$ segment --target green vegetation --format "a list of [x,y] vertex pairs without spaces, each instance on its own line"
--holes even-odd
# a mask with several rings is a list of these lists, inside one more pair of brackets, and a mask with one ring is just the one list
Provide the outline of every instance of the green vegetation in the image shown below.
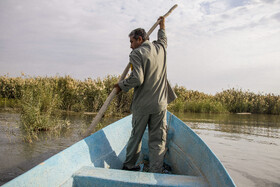
[[[61,101],[57,103],[57,108],[61,110],[69,111],[82,112],[98,112],[104,102],[109,95],[113,88],[113,85],[117,82],[118,78],[117,76],[108,76],[103,79],[99,78],[95,80],[89,78],[83,81],[78,80],[74,79],[69,76],[61,77],[29,77],[23,76],[14,78],[6,76],[0,76],[0,108],[9,107],[15,108],[18,107],[22,107],[20,103],[22,101],[23,95],[26,91],[26,89],[30,89],[34,91],[34,93],[39,92],[36,94],[30,96],[33,97],[44,93],[37,89],[37,87],[44,87],[55,96]],[[105,115],[128,113],[130,106],[130,102],[132,98],[132,90],[127,93],[122,93],[115,97]],[[6,103],[17,103],[12,105]]]
[[184,112],[205,113],[228,113],[228,111],[224,105],[218,100],[216,100],[214,96],[205,94],[201,92],[189,90],[183,87],[180,87],[176,85],[174,88],[175,93],[178,97],[174,102],[170,104],[169,109],[174,111],[177,112]]
[[[20,107],[24,111],[24,104],[28,104],[33,106],[37,105],[41,105],[42,112],[44,113],[48,110],[59,110],[81,112],[98,112],[104,102],[109,95],[118,79],[118,76],[108,76],[102,79],[98,78],[95,81],[90,78],[83,81],[74,79],[69,76],[61,77],[28,77],[24,76],[14,78],[6,76],[0,76],[0,108],[15,108]],[[280,96],[272,94],[256,94],[252,92],[234,88],[223,91],[214,95],[206,94],[198,91],[188,90],[184,87],[176,85],[174,90],[178,97],[176,100],[169,105],[169,110],[180,112],[211,113],[237,113],[246,112],[264,114],[280,114]],[[133,90],[127,93],[121,92],[112,102],[105,115],[111,115],[129,113]]]
[[32,143],[32,139],[38,139],[38,133],[41,131],[51,131],[55,133],[59,133],[62,128],[67,128],[69,124],[65,121],[60,120],[60,114],[61,114],[59,109],[61,105],[62,101],[59,95],[54,90],[55,86],[53,86],[54,83],[49,80],[43,80],[40,78],[35,78],[34,81],[30,81],[29,83],[23,85],[21,93],[20,103],[21,105],[21,123],[22,127],[26,133],[24,139]]
[[[109,95],[118,79],[118,76],[108,76],[102,79],[98,78],[94,80],[90,78],[83,81],[74,79],[69,76],[61,77],[31,77],[23,76],[14,78],[6,76],[0,76],[0,108],[20,108],[21,112],[21,122],[22,128],[27,132],[26,139],[30,141],[37,138],[39,131],[57,131],[68,126],[66,121],[59,121],[60,117],[60,111],[91,112],[98,112],[104,102]],[[246,112],[264,114],[280,114],[280,96],[269,94],[257,94],[247,91],[239,90],[232,88],[213,95],[187,89],[181,86],[176,85],[174,88],[178,98],[169,105],[168,109],[175,112],[215,113],[237,113]],[[105,115],[121,115],[129,112],[133,92],[132,90],[127,93],[122,92],[114,98]]]
[[211,95],[196,91],[188,90],[185,88],[177,85],[173,88],[178,97],[174,102],[170,104],[169,109],[178,112],[185,112],[208,113],[242,113],[246,112],[251,113],[265,114],[269,114],[280,115],[280,96],[272,94],[256,94],[252,92],[234,89],[234,88],[223,91],[214,95]]
[[20,107],[20,101],[17,99],[11,99],[5,98],[1,98],[1,95],[0,98],[0,108],[5,108],[3,109],[8,108],[15,109]]
[[227,110],[232,113],[237,113],[246,112],[262,114],[270,114],[279,115],[280,113],[280,97],[279,95],[277,96],[273,94],[268,94],[264,95],[260,94],[255,94],[251,92],[247,91],[238,90],[233,88],[233,89],[226,90],[222,92],[215,95],[215,99],[219,101],[225,106],[226,106]]
[[[0,76],[0,108],[15,108],[20,107],[24,110],[23,103],[28,103],[33,106],[38,101],[31,102],[31,99],[36,97],[41,99],[40,104],[45,107],[49,105],[56,110],[60,110],[80,112],[98,112],[104,102],[112,90],[114,84],[118,81],[118,76],[108,76],[103,79],[97,78],[95,81],[90,78],[83,81],[74,79],[69,76],[61,77],[27,77],[23,76],[14,78],[6,76]],[[174,102],[169,105],[169,110],[180,112],[213,113],[237,113],[246,112],[264,114],[280,114],[280,96],[272,94],[256,94],[252,92],[234,89],[234,88],[223,91],[214,95],[206,94],[198,91],[188,90],[184,87],[176,85],[174,90],[178,97]],[[129,111],[133,90],[127,93],[121,92],[113,101],[106,113],[106,115],[129,113]],[[42,101],[44,97],[50,97],[46,101]],[[29,94],[28,98],[25,94]]]

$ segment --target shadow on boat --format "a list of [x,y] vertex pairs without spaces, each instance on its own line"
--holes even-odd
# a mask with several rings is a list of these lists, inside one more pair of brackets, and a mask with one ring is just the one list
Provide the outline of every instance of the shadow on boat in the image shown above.
[[100,140],[100,142],[95,142],[94,140],[93,142],[91,138],[86,138],[85,141],[88,146],[89,153],[90,155],[91,161],[95,167],[105,168],[118,169],[122,168],[124,157],[125,159],[126,150],[126,146],[122,149],[118,155],[117,155],[115,151],[111,146],[110,142],[102,129],[95,134],[95,138],[97,141]]

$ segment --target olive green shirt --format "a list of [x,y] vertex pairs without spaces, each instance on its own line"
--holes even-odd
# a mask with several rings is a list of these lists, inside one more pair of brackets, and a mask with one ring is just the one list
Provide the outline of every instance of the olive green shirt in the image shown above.
[[[167,46],[167,38],[164,29],[159,29],[158,34],[158,40],[153,42],[147,40],[140,46],[132,51],[129,56],[132,67],[132,71],[129,77],[123,80],[118,83],[121,89],[126,92],[130,90],[128,89],[134,88],[134,91],[132,105],[131,107],[132,113],[143,114],[150,114],[159,112],[167,108],[167,103],[175,99],[175,95],[169,84],[167,80],[166,59],[166,54],[165,49]],[[172,94],[174,98],[168,99],[168,95]],[[167,93],[172,91],[173,93]]]

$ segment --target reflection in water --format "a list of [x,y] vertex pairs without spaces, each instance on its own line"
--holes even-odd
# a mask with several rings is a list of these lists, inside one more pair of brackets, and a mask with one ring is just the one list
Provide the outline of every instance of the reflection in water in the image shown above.
[[187,124],[192,128],[197,129],[204,129],[213,130],[231,133],[236,133],[253,135],[269,137],[276,138],[280,138],[280,115],[260,115],[252,114],[248,115],[230,114],[207,114],[185,113],[175,113],[180,119],[186,122],[191,122]]

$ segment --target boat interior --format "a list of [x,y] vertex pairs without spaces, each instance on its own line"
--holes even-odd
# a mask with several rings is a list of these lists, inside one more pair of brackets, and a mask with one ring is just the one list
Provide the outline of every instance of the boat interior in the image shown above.
[[[167,149],[164,162],[168,167],[167,173],[162,174],[156,173],[149,173],[147,170],[149,157],[148,140],[148,128],[145,132],[142,141],[142,146],[141,155],[137,163],[141,168],[140,172],[121,170],[125,159],[126,147],[127,142],[130,135],[131,125],[130,123],[127,127],[117,127],[117,125],[112,129],[108,129],[110,132],[105,129],[98,132],[98,139],[103,140],[97,145],[89,140],[86,140],[90,152],[92,164],[81,167],[71,178],[71,179],[64,184],[66,186],[84,186],[90,184],[106,185],[135,186],[144,186],[148,185],[167,186],[209,186],[208,182],[203,174],[193,161],[192,157],[187,152],[194,152],[196,143],[187,145],[186,142],[190,142],[186,136],[188,129],[183,128],[186,126],[175,126],[171,124],[172,120],[170,114],[167,120],[168,126],[168,132]],[[120,126],[125,126],[124,121]],[[99,152],[98,156],[95,154]]]

